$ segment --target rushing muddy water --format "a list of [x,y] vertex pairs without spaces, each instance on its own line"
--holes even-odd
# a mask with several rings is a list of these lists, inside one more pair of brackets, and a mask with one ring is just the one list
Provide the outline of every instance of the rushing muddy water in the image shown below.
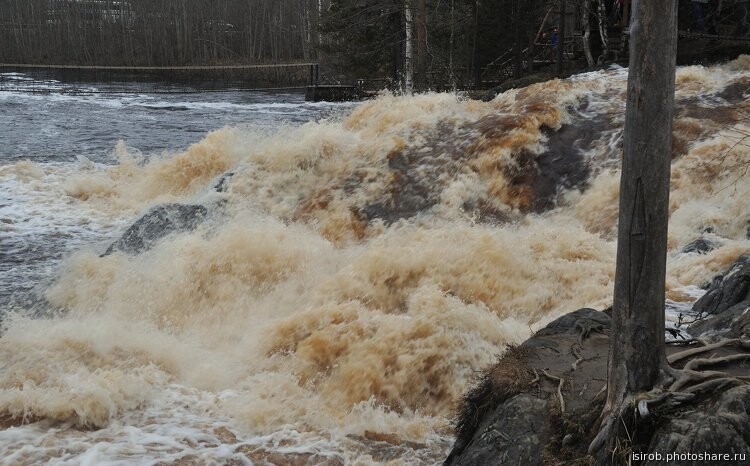
[[[143,104],[114,104],[111,120],[95,112],[112,97],[91,96],[74,104],[77,124],[107,129],[107,138],[89,136],[96,149],[81,143],[80,128],[49,136],[53,149],[36,159],[46,136],[27,124],[68,96],[0,94],[3,116],[27,135],[3,133],[0,226],[4,310],[0,354],[0,429],[0,455],[5,463],[170,464],[383,464],[431,464],[441,461],[453,440],[449,418],[475,372],[487,366],[508,344],[518,342],[555,317],[581,307],[607,307],[613,288],[618,170],[627,70],[612,69],[510,91],[485,104],[442,93],[407,97],[384,96],[353,108],[326,105],[309,107],[291,97],[262,96],[264,108],[285,108],[291,116],[259,115],[258,102],[233,102],[230,111],[184,102],[185,111],[143,109]],[[674,321],[702,291],[698,288],[747,249],[750,183],[743,173],[750,154],[743,138],[749,128],[750,60],[744,57],[723,66],[682,68],[678,71],[668,274],[669,320]],[[206,213],[195,228],[172,233],[141,252],[103,254],[120,233],[151,207],[167,203],[201,205]],[[685,245],[701,236],[717,248],[705,253],[681,252]],[[166,129],[140,122],[144,114],[170,122]],[[213,127],[217,130],[183,150],[190,137]],[[30,292],[24,280],[43,283]]]

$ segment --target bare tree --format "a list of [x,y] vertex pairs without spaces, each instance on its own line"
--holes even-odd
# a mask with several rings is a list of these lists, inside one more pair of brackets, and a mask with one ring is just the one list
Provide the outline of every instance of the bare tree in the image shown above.
[[637,1],[631,30],[630,57],[622,171],[621,176],[617,258],[608,372],[607,399],[601,418],[602,428],[589,449],[597,452],[605,443],[612,449],[617,439],[622,420],[638,393],[646,392],[670,378],[665,352],[664,335],[664,311],[668,212],[677,34],[677,0],[655,1]]
[[559,74],[563,72],[564,54],[565,47],[566,23],[567,8],[566,7],[566,0],[559,0],[559,10],[558,33],[558,37],[556,63],[556,72]]
[[413,21],[412,0],[404,0],[405,36],[404,59],[404,72],[403,85],[405,93],[410,94],[413,92],[413,77],[414,73],[413,66],[413,46],[412,42],[413,32]]
[[607,12],[605,0],[596,0],[598,5],[598,21],[600,37],[602,45],[602,54],[599,60],[601,62],[607,60],[609,56],[609,44],[608,25]]
[[417,0],[417,72],[419,88],[423,89],[428,85],[427,72],[427,25],[426,0]]
[[591,33],[590,16],[591,0],[584,0],[582,5],[581,12],[582,17],[581,20],[584,30],[582,40],[584,52],[587,61],[587,65],[591,68],[595,64],[591,50],[591,43],[590,39]]

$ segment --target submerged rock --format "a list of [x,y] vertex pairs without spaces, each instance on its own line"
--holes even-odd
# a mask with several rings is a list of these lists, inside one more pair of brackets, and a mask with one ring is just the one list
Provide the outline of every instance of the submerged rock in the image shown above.
[[715,249],[716,245],[711,241],[703,237],[701,237],[691,242],[684,246],[681,250],[682,253],[694,253],[705,254]]
[[214,185],[213,190],[220,193],[226,192],[229,187],[231,180],[234,175],[234,172],[227,172],[220,176]]
[[149,249],[160,239],[174,232],[187,231],[193,229],[206,218],[208,212],[207,208],[201,205],[181,204],[165,204],[153,208],[130,226],[118,240],[111,244],[103,255],[108,255],[116,251],[134,255]]
[[[512,143],[514,133],[523,123],[518,115],[494,114],[483,117],[476,122],[461,128],[440,128],[428,139],[431,143],[419,148],[406,148],[395,151],[388,156],[388,173],[386,190],[378,200],[360,207],[359,216],[366,221],[381,220],[388,224],[422,214],[441,202],[446,186],[447,174],[462,174],[488,179],[503,179],[508,192],[475,200],[462,206],[464,211],[476,215],[478,220],[493,223],[501,223],[509,220],[511,211],[543,213],[555,207],[561,194],[572,189],[585,189],[590,175],[590,169],[583,154],[590,149],[599,135],[609,124],[605,118],[582,120],[555,129],[543,125],[537,129],[546,139],[546,149],[538,154],[523,150],[513,154],[510,160],[494,163],[489,167],[478,168],[483,164],[477,159],[484,153],[482,147]],[[348,184],[356,187],[360,181],[352,178]]]

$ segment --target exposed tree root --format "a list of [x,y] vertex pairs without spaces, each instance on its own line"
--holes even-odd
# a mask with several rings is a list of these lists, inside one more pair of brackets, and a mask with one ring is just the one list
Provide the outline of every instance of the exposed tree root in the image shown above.
[[679,377],[669,386],[668,390],[671,392],[678,392],[683,388],[691,384],[700,383],[708,379],[717,378],[729,377],[729,375],[723,372],[711,371],[696,371],[688,369],[684,369],[679,372]]
[[579,363],[584,361],[583,357],[575,346],[574,346],[571,351],[573,355],[577,358],[576,361],[573,362],[571,367],[573,371],[577,370],[577,367]]
[[[560,406],[561,413],[565,413],[566,406],[564,398],[562,394],[562,389],[565,382],[564,378],[554,376],[550,374],[544,369],[540,369],[541,373],[546,377],[550,379],[558,382],[557,392],[557,396]],[[540,380],[540,376],[537,369],[532,369],[535,377],[531,382],[531,384],[538,384]]]
[[533,372],[535,376],[533,380],[529,383],[534,384],[535,384],[539,382],[540,378],[538,373],[536,369],[533,369]]
[[[725,372],[703,369],[712,366],[750,360],[750,352],[716,357],[690,359],[682,369],[675,369],[670,366],[664,368],[663,380],[660,387],[636,397],[628,396],[615,408],[608,413],[604,412],[600,420],[600,428],[590,445],[588,451],[592,455],[597,455],[606,444],[609,452],[615,450],[619,444],[619,439],[624,438],[620,423],[628,429],[627,418],[637,425],[639,419],[644,420],[652,417],[657,410],[669,410],[691,401],[700,395],[750,382],[750,376],[734,376]],[[750,350],[750,342],[737,339],[728,339],[711,344],[686,350],[669,356],[667,360],[670,364],[726,346],[734,346],[743,350]]]
[[739,339],[726,339],[728,340],[723,340],[716,343],[686,350],[672,355],[667,358],[669,364],[673,364],[678,361],[694,355],[706,352],[726,346],[732,345],[736,345],[744,349],[750,349],[750,342],[746,342]]
[[742,353],[740,354],[736,354],[713,358],[707,358],[695,359],[688,362],[684,367],[684,369],[689,370],[696,370],[698,367],[712,365],[723,364],[731,362],[745,360],[750,358],[750,353]]
[[565,401],[562,394],[562,389],[564,385],[565,380],[561,377],[557,377],[550,374],[545,370],[540,370],[544,375],[550,379],[558,381],[557,394],[560,406],[561,413],[565,414]]
[[614,431],[618,423],[628,411],[633,402],[633,398],[626,398],[620,405],[618,409],[612,411],[601,419],[601,426],[597,434],[589,445],[588,452],[589,455],[594,455],[602,449],[606,443],[611,442],[614,437],[615,439]]
[[739,385],[743,383],[740,379],[732,377],[724,377],[710,380],[689,387],[685,390],[690,393],[695,393],[695,394],[722,389],[730,385]]
[[[659,407],[666,406],[670,408],[676,407],[685,402],[692,400],[696,395],[692,393],[665,391],[652,398],[643,398],[638,401],[637,406],[637,410],[640,417],[644,419],[651,416],[649,408],[652,404]],[[651,394],[655,392],[653,391],[648,393]]]
[[580,346],[586,338],[587,339],[590,336],[591,332],[596,332],[606,334],[609,329],[605,329],[604,325],[599,323],[586,320],[588,321],[582,321],[576,322],[576,329],[578,332],[578,342]]

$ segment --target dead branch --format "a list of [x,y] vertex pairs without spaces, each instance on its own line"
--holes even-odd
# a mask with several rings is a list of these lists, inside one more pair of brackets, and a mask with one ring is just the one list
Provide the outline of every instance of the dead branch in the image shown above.
[[557,395],[560,405],[561,413],[565,414],[565,402],[562,394],[562,390],[565,380],[561,377],[557,377],[550,374],[545,370],[540,370],[544,375],[550,379],[558,381]]
[[571,353],[577,358],[572,364],[572,371],[578,370],[577,369],[577,367],[580,362],[584,361],[583,357],[580,353],[577,348],[573,347]]

